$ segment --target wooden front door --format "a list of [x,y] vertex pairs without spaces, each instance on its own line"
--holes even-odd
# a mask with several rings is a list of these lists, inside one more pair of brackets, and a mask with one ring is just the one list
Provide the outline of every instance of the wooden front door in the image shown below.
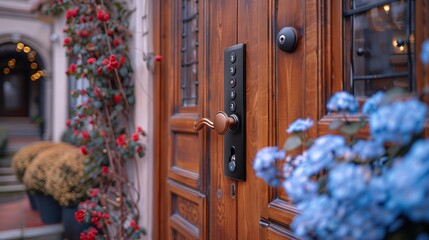
[[[312,137],[325,133],[332,118],[326,115],[325,102],[333,92],[349,88],[344,85],[344,77],[349,75],[343,66],[347,61],[343,55],[343,27],[346,22],[343,17],[341,1],[331,0],[218,0],[214,1],[196,0],[163,0],[154,2],[155,30],[155,50],[163,55],[163,60],[156,70],[155,95],[156,144],[155,201],[154,211],[155,225],[155,239],[291,239],[296,238],[289,227],[297,211],[282,189],[272,189],[262,180],[256,177],[252,168],[253,158],[258,150],[267,146],[282,146],[287,136],[285,128],[297,118],[311,118],[317,123],[309,132]],[[224,137],[207,128],[198,131],[194,131],[194,122],[204,117],[213,119],[218,111],[224,111],[224,82],[224,49],[239,43],[246,44],[246,146],[246,181],[238,181],[224,176]],[[298,44],[294,52],[288,53],[281,51],[276,45],[277,33],[284,27],[294,27],[298,36]],[[427,23],[422,12],[416,14],[417,30],[426,29]],[[427,9],[428,0],[416,2],[416,9]],[[416,39],[418,45],[427,34],[422,30]],[[422,75],[423,68],[417,63],[417,75]],[[427,83],[427,77],[420,80]]]
[[[180,0],[165,0],[155,4],[155,16],[159,16],[155,43],[156,47],[163,56],[163,61],[157,71],[158,78],[156,83],[157,97],[155,117],[157,121],[156,149],[157,153],[155,190],[155,239],[264,239],[276,237],[293,237],[289,225],[296,211],[281,190],[272,189],[263,181],[257,178],[252,168],[253,159],[258,149],[271,145],[281,145],[285,138],[284,128],[297,117],[307,116],[312,117],[316,116],[315,110],[304,107],[306,100],[317,106],[317,86],[308,84],[306,80],[317,81],[317,47],[318,38],[316,29],[318,1],[304,1],[288,0],[282,1],[238,0],[216,1]],[[218,111],[224,110],[224,83],[224,49],[239,43],[246,44],[246,147],[246,181],[237,181],[224,175],[224,137],[207,128],[198,131],[194,131],[194,122],[203,117],[213,119]],[[288,54],[279,50],[276,45],[276,33],[284,26],[294,26],[300,36],[296,51]]]

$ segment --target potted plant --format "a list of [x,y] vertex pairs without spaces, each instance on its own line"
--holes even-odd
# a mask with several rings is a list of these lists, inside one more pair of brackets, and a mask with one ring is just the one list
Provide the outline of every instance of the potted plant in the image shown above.
[[[23,147],[14,154],[12,160],[12,167],[15,175],[20,182],[23,182],[23,178],[26,170],[36,156],[40,153],[56,145],[54,142],[46,141],[39,141]],[[30,201],[31,209],[36,210],[37,209],[34,200],[33,194],[27,189],[27,193]]]
[[56,200],[57,200],[62,207],[62,219],[64,227],[64,235],[68,240],[80,239],[80,232],[90,227],[90,224],[78,223],[75,218],[74,215],[77,210],[78,204],[80,202],[86,197],[85,188],[83,180],[84,174],[85,161],[86,157],[81,153],[80,149],[76,148],[66,152],[54,163],[52,172],[48,176],[46,180],[46,191]]
[[42,221],[47,224],[58,223],[61,221],[61,208],[57,201],[54,200],[49,194],[46,189],[46,181],[55,170],[55,163],[68,151],[76,149],[74,146],[63,143],[57,143],[52,147],[42,152],[36,156],[25,172],[23,182],[27,189],[35,193],[37,207],[41,215]]

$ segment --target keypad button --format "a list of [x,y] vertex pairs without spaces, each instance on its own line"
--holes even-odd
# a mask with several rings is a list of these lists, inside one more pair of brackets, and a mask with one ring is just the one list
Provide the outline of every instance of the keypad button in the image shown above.
[[236,66],[235,65],[231,65],[230,67],[230,71],[231,75],[235,75],[236,71]]
[[234,112],[236,109],[236,104],[233,100],[230,104],[230,111]]
[[233,77],[231,77],[230,81],[230,85],[232,88],[236,86],[236,79]]
[[233,51],[230,55],[230,61],[231,63],[235,63],[236,59],[236,55]]
[[233,101],[236,97],[236,92],[233,88],[230,92],[230,97]]

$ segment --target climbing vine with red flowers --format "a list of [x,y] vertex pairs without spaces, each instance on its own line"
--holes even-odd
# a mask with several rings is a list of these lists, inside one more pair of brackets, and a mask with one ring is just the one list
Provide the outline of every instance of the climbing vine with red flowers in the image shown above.
[[129,60],[127,43],[131,35],[128,29],[128,18],[131,12],[123,2],[104,0],[59,0],[48,3],[49,12],[54,14],[65,13],[66,22],[64,44],[70,64],[66,73],[69,77],[86,83],[86,88],[72,91],[71,95],[84,100],[74,109],[73,117],[66,123],[80,140],[82,153],[88,156],[86,163],[84,184],[88,185],[87,199],[79,204],[79,209],[75,216],[79,222],[89,222],[93,227],[80,234],[82,239],[137,239],[145,232],[138,224],[140,210],[136,207],[139,200],[139,191],[128,177],[126,166],[127,161],[134,161],[136,155],[142,157],[145,151],[144,146],[139,141],[145,134],[142,128],[130,129],[130,115],[134,101],[133,71]]

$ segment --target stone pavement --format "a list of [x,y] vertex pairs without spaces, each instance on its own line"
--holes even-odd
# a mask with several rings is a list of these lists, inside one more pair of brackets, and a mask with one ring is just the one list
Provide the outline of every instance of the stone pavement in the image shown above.
[[14,153],[22,147],[35,141],[40,141],[38,128],[32,123],[29,118],[0,118],[0,127],[7,129],[8,135],[8,147],[5,153],[0,156],[0,240],[24,239],[39,240],[62,240],[62,236],[63,228],[61,224],[57,224],[45,225],[41,220],[38,212],[31,209],[24,187],[16,178],[11,167],[11,160]]

